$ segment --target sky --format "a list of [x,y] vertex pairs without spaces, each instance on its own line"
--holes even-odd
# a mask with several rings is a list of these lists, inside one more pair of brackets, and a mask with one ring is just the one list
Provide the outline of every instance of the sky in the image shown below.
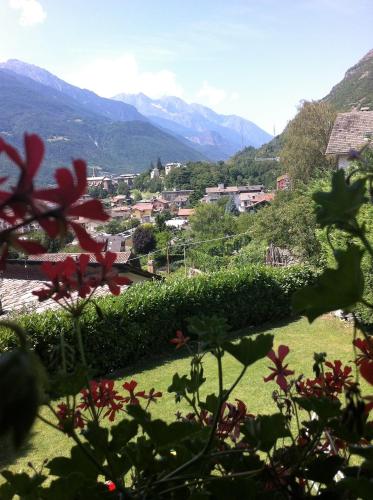
[[108,98],[121,92],[134,93],[142,92],[155,99],[165,95],[175,95],[189,102],[197,102],[211,107],[219,113],[240,115],[252,121],[270,133],[279,133],[294,115],[301,100],[318,99],[326,95],[335,84],[343,78],[344,72],[373,48],[373,0],[136,0],[0,0],[0,61],[14,58],[43,67],[70,83],[89,89]]

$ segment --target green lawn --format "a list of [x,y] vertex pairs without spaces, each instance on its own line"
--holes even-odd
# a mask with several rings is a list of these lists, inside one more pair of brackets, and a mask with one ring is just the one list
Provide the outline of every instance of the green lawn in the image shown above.
[[[288,356],[289,368],[294,369],[297,375],[301,373],[311,376],[312,358],[314,352],[327,352],[331,360],[339,358],[348,363],[352,358],[352,350],[351,346],[352,332],[351,326],[331,317],[325,317],[316,321],[311,325],[304,319],[297,320],[292,322],[272,325],[266,325],[260,330],[250,330],[246,333],[266,332],[274,334],[275,340],[275,348],[282,343],[290,346],[290,352]],[[136,379],[139,383],[139,388],[147,390],[153,387],[163,392],[162,404],[152,405],[152,414],[172,421],[176,409],[184,409],[175,405],[173,396],[167,393],[167,388],[171,382],[173,374],[177,371],[181,374],[188,373],[190,359],[181,353],[176,353],[171,356],[167,356],[134,366],[124,372],[124,376],[118,379],[118,387],[125,380]],[[263,377],[269,373],[267,366],[271,363],[264,358],[252,366],[245,377],[232,395],[232,399],[239,398],[247,402],[249,413],[269,413],[275,411],[271,398],[271,393],[277,387],[273,382],[263,383]],[[38,421],[34,428],[34,433],[26,453],[19,457],[11,469],[18,471],[26,467],[27,462],[31,461],[37,467],[47,458],[67,453],[71,443],[68,438]],[[205,385],[206,394],[215,391],[217,382],[215,361],[212,356],[205,359],[204,367],[207,378]],[[227,388],[238,373],[239,365],[228,353],[224,361],[225,385]],[[43,415],[47,416],[47,411],[42,411]]]

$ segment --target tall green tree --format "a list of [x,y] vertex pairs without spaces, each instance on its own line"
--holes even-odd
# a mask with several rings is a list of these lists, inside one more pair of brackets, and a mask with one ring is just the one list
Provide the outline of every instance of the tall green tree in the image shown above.
[[326,157],[325,153],[331,131],[336,117],[336,113],[332,106],[325,102],[309,101],[303,101],[296,116],[288,125],[284,133],[284,146],[280,155],[281,161],[285,169],[289,174],[295,184],[302,182],[306,183],[321,173],[331,169],[335,166],[335,162]]

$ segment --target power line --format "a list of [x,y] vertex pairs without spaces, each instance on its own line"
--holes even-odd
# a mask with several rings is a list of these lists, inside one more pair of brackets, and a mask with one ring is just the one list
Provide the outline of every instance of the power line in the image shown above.
[[[177,244],[172,245],[171,248],[182,247],[194,246],[206,243],[228,239],[235,238],[240,236],[247,235],[249,231],[245,231],[245,232],[233,235],[224,236],[224,237],[215,238],[207,240],[202,240],[194,242],[193,241],[189,242],[185,242]],[[142,254],[128,260],[127,262],[129,262],[133,260],[136,260],[142,257],[148,257],[155,254],[166,251],[168,247],[166,245],[166,247],[150,252],[146,254]]]

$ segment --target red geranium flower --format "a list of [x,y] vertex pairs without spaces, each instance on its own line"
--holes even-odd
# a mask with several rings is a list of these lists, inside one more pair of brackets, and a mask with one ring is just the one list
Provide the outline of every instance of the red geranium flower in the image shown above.
[[135,380],[131,380],[130,382],[126,382],[123,384],[123,388],[131,394],[129,396],[124,398],[124,402],[134,405],[138,405],[140,404],[139,397],[142,398],[146,399],[145,391],[134,392],[138,384]]
[[284,358],[288,355],[289,351],[289,347],[284,345],[280,345],[278,349],[278,357],[272,349],[267,356],[275,365],[275,367],[267,367],[273,372],[269,376],[264,378],[264,381],[267,382],[276,378],[276,382],[280,387],[280,388],[286,392],[288,385],[286,379],[287,376],[294,374],[294,371],[287,369],[288,365],[289,364],[283,365]]
[[116,259],[116,254],[112,252],[107,252],[103,255],[96,253],[95,255],[96,261],[101,264],[101,276],[97,279],[93,277],[93,282],[98,286],[107,285],[113,295],[119,295],[120,291],[120,286],[125,285],[129,285],[133,282],[126,277],[118,276],[118,272],[112,269],[112,266]]
[[79,198],[85,193],[87,185],[86,172],[86,163],[82,160],[78,159],[73,161],[73,166],[76,179],[76,183],[70,170],[66,168],[57,169],[55,176],[57,183],[57,188],[36,191],[34,197],[46,201],[56,204],[56,212],[48,219],[43,219],[39,221],[42,226],[51,237],[54,237],[62,232],[66,232],[70,226],[77,236],[80,245],[84,250],[92,252],[98,252],[103,249],[103,244],[99,243],[92,239],[83,227],[78,223],[68,218],[71,217],[85,217],[92,220],[105,221],[109,219],[108,215],[103,209],[102,203],[98,200],[90,200],[78,203]]
[[91,380],[89,384],[90,388],[90,392],[86,389],[81,390],[82,401],[78,406],[78,408],[85,410],[89,409],[91,404],[89,399],[92,398],[92,401],[96,408],[100,410],[106,408],[108,409],[103,415],[104,418],[108,416],[110,421],[114,421],[116,414],[123,409],[123,403],[124,399],[114,388],[114,381],[105,379],[100,381]]
[[149,402],[157,402],[156,398],[158,398],[162,397],[162,392],[158,391],[159,392],[155,392],[155,390],[153,387],[149,392],[149,394],[144,396],[148,399]]
[[187,343],[190,339],[190,337],[185,337],[182,331],[181,330],[177,330],[176,333],[176,337],[170,340],[170,343],[172,343],[176,345],[176,349],[178,349],[182,347],[187,344]]
[[357,355],[356,360],[355,360],[357,365],[361,364],[363,360],[373,360],[373,340],[369,339],[364,339],[358,338],[353,341],[353,343],[361,352],[361,353]]
[[40,167],[44,154],[44,145],[40,137],[34,134],[24,134],[24,141],[26,156],[24,161],[15,148],[0,138],[0,153],[4,152],[12,162],[16,164],[20,169],[20,175],[16,186],[12,187],[10,192],[0,192],[0,199],[2,203],[6,203],[8,208],[12,208],[13,216],[6,212],[1,215],[5,215],[4,219],[13,223],[16,219],[24,217],[29,207],[33,205],[33,181]]

